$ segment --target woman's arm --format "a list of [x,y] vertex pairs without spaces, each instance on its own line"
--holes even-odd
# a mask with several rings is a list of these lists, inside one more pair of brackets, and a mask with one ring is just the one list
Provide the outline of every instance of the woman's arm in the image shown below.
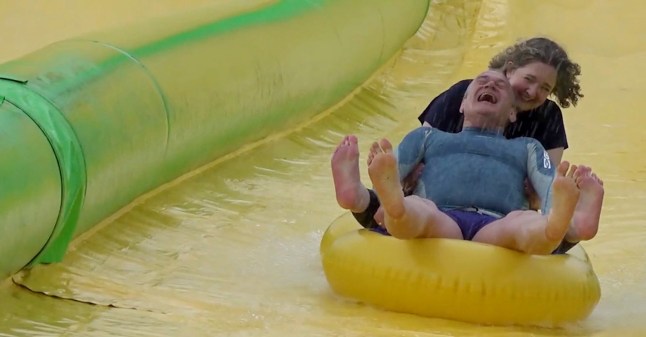
[[455,84],[434,98],[420,115],[418,119],[423,126],[431,126],[442,131],[456,133],[461,131],[463,117],[459,110],[462,101],[467,88],[471,80],[463,80]]
[[547,151],[547,152],[551,161],[554,166],[558,166],[561,162],[563,155],[564,151],[564,147],[557,147],[559,148],[555,148],[548,150]]

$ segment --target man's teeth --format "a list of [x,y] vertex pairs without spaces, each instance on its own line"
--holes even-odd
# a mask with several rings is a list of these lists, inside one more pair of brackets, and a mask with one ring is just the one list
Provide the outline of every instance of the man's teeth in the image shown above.
[[478,97],[478,101],[484,101],[495,104],[497,100],[496,100],[495,96],[492,95],[488,93],[483,93]]

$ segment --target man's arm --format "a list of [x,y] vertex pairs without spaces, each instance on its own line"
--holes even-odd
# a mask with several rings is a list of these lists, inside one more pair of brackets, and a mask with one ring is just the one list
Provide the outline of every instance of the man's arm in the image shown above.
[[431,127],[418,127],[406,135],[397,148],[396,155],[398,159],[398,168],[400,181],[401,181],[410,174],[413,169],[423,160],[426,148],[427,138],[433,133],[435,129]]
[[527,161],[528,177],[531,183],[541,200],[541,209],[544,215],[547,213],[551,207],[551,196],[550,191],[556,172],[555,164],[551,161],[547,152],[538,141],[532,141],[527,143],[528,156]]

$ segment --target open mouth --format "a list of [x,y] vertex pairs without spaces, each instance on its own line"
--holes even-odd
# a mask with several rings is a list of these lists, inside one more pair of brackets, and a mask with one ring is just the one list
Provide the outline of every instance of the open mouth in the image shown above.
[[480,102],[487,102],[493,104],[497,103],[497,98],[493,95],[489,93],[486,92],[481,94],[477,97],[477,101]]

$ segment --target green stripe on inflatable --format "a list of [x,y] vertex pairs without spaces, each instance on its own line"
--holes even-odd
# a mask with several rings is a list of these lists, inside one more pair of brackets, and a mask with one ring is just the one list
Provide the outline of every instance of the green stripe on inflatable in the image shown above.
[[[15,60],[0,65],[0,94],[8,100],[0,107],[0,136],[18,143],[12,146],[0,144],[0,155],[16,159],[3,162],[0,172],[13,180],[0,187],[6,193],[0,194],[0,235],[16,237],[8,242],[0,236],[0,253],[12,256],[0,261],[0,280],[28,263],[59,262],[71,238],[91,228],[147,192],[245,145],[308,120],[344,99],[388,61],[418,29],[426,15],[429,0],[283,0],[225,17],[207,9],[55,43]],[[20,207],[3,206],[17,201]]]
[[138,49],[134,53],[141,56],[157,53],[164,50],[189,41],[192,42],[211,37],[245,27],[253,25],[258,25],[285,20],[289,18],[326,5],[330,0],[309,1],[297,0],[283,0],[272,6],[260,10],[256,12],[252,12],[229,18],[185,32]]
[[[329,0],[308,1],[298,0],[282,0],[271,6],[262,9],[256,12],[247,13],[218,21],[208,25],[202,26],[170,36],[134,49],[133,51],[127,52],[114,46],[110,46],[127,55],[134,60],[138,58],[144,57],[160,53],[186,43],[193,43],[238,29],[287,19],[294,16],[325,5]],[[100,76],[111,69],[117,67],[126,60],[120,57],[114,57],[106,60],[82,76],[71,78],[69,83],[58,83],[58,89],[62,91],[66,90],[80,82],[87,81],[96,76]],[[92,41],[94,42],[101,43],[100,41]]]
[[42,131],[51,145],[59,166],[62,190],[60,210],[50,238],[40,252],[31,263],[48,263],[57,262],[62,259],[73,236],[76,224],[78,220],[85,193],[86,185],[85,165],[83,153],[79,142],[73,130],[61,112],[46,99],[30,90],[24,85],[17,82],[0,79],[0,91],[5,95],[5,99],[28,115]]

